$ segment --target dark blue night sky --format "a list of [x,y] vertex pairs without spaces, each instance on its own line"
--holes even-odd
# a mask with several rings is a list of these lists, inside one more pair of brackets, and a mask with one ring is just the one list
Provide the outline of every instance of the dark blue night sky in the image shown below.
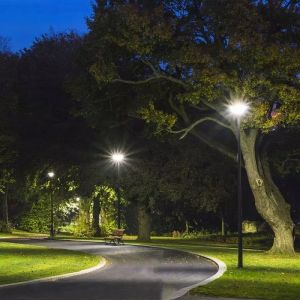
[[10,47],[14,52],[30,46],[35,38],[44,33],[48,33],[51,31],[58,32],[71,30],[75,30],[79,33],[83,33],[87,31],[87,28],[85,18],[91,15],[92,11],[92,6],[93,0],[0,0],[0,36],[5,37],[10,39]]

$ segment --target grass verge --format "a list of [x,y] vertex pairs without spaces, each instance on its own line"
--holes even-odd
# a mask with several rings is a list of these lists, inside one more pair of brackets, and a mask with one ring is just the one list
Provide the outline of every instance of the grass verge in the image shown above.
[[25,281],[69,273],[78,271],[92,267],[98,264],[101,259],[97,256],[75,251],[56,249],[51,249],[40,246],[27,245],[11,243],[0,241],[0,285],[5,284]]

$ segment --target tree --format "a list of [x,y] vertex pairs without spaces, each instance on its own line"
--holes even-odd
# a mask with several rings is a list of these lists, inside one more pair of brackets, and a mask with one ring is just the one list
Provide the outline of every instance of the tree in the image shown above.
[[[117,211],[115,203],[116,203],[116,193],[114,189],[107,185],[103,184],[101,185],[97,185],[94,187],[93,198],[93,219],[92,224],[93,234],[96,236],[100,236],[101,233],[108,234],[112,229],[116,228],[116,213]],[[101,229],[99,225],[99,224],[101,224]]]
[[[125,195],[129,202],[134,203],[137,209],[138,239],[142,241],[150,241],[151,226],[151,222],[153,211],[155,211],[156,202],[160,201],[162,195],[158,186],[166,154],[161,148],[160,151],[148,141],[147,146],[148,150],[139,155],[136,155],[132,164],[124,173],[122,177],[122,185]],[[160,145],[165,151],[164,145]]]
[[[49,165],[44,165],[33,173],[29,173],[26,177],[26,184],[23,193],[23,202],[25,202],[25,208],[18,221],[20,227],[26,230],[38,232],[48,232],[49,230],[51,210],[50,195],[51,194],[53,201],[54,223],[56,230],[71,217],[66,213],[64,208],[73,202],[74,202],[74,192],[76,188],[76,183],[75,181],[77,169],[73,167],[68,169],[56,166],[56,172],[54,177],[50,179],[46,176],[49,169]],[[68,212],[72,215],[74,213],[73,208]]]
[[[298,130],[281,129],[273,132],[270,142],[273,150],[268,157],[274,179],[274,180],[279,187],[286,199],[288,199],[291,206],[292,212],[292,217],[295,222],[299,222],[300,204],[298,200],[298,196],[300,191],[300,179],[299,175],[300,169],[300,141],[298,137],[299,135],[299,127]],[[289,145],[288,150],[286,145]]]
[[12,53],[0,51],[0,83],[1,87],[0,92],[0,165],[6,165],[10,164],[15,161],[17,153],[16,140],[17,133],[16,126],[16,118],[18,110],[18,96],[16,92],[17,73],[17,69],[18,57]]
[[33,164],[33,166],[49,164],[62,164],[70,166],[82,161],[82,153],[86,152],[90,153],[90,146],[93,141],[93,131],[88,127],[82,117],[77,117],[71,113],[76,106],[72,100],[70,93],[67,90],[67,85],[73,76],[79,76],[80,70],[75,63],[81,43],[81,39],[77,34],[72,33],[47,34],[37,38],[33,44],[29,49],[25,49],[21,54],[19,65],[18,91],[20,99],[20,104],[19,121],[21,125],[19,129],[20,161],[20,166],[28,171]]
[[7,45],[7,40],[0,37],[0,114],[0,192],[3,196],[2,203],[2,226],[0,226],[0,231],[10,231],[8,211],[8,199],[10,195],[10,190],[11,184],[15,182],[14,173],[15,164],[17,156],[17,145],[16,141],[17,137],[17,127],[18,101],[18,97],[16,91],[18,56],[11,53]]
[[[95,153],[93,146],[94,138],[94,131],[88,127],[85,120],[80,116],[75,116],[72,111],[76,106],[66,88],[73,75],[78,77],[81,71],[75,63],[82,40],[77,34],[70,32],[68,33],[46,34],[36,39],[31,47],[22,51],[17,60],[18,73],[12,74],[15,82],[14,90],[18,97],[16,124],[17,133],[15,142],[18,151],[16,176],[17,174],[18,206],[19,210],[17,214],[29,214],[33,206],[40,207],[44,203],[36,203],[40,200],[42,202],[48,196],[37,193],[29,197],[31,181],[38,174],[44,176],[50,167],[60,176],[60,171],[70,170],[74,165],[89,169],[91,163],[95,163],[91,158]],[[3,112],[9,118],[8,108],[14,103],[11,101],[6,103]],[[6,67],[7,74],[13,70]],[[15,219],[21,219],[17,215]],[[0,134],[3,127],[1,125]]]
[[[299,3],[295,1],[257,1],[243,0],[238,2],[221,0],[211,1],[181,1],[152,1],[138,2],[116,1],[98,1],[94,8],[94,17],[88,22],[90,30],[85,48],[89,58],[86,62],[90,78],[94,78],[102,94],[101,103],[120,103],[119,108],[126,106],[131,108],[131,115],[140,105],[139,113],[149,124],[156,123],[158,133],[167,130],[180,133],[184,136],[189,133],[231,158],[235,158],[234,150],[231,146],[237,134],[236,122],[227,118],[225,108],[229,98],[243,98],[251,103],[251,113],[241,126],[241,143],[244,165],[255,200],[256,207],[261,216],[268,222],[274,233],[274,241],[271,252],[276,253],[294,254],[292,233],[294,225],[290,216],[290,208],[273,182],[267,158],[269,133],[276,128],[283,126],[293,127],[299,124],[299,67],[300,63],[299,46]],[[87,98],[83,102],[90,112],[98,104]],[[216,134],[216,126],[223,129]]]
[[[187,224],[196,228],[200,227],[202,216],[207,213],[215,214],[219,217],[228,217],[228,210],[232,207],[233,183],[233,170],[231,162],[225,159],[220,159],[216,163],[217,155],[204,146],[199,145],[199,141],[189,138],[182,143],[172,140],[158,141],[154,139],[148,140],[144,147],[148,149],[136,155],[122,176],[122,185],[124,189],[124,193],[128,200],[136,205],[138,218],[138,238],[142,240],[149,240],[151,229],[151,219],[155,222],[155,229],[161,230],[159,226],[164,226],[163,232],[177,230],[183,231]],[[164,221],[161,223],[162,215]]]
[[2,223],[0,227],[0,231],[5,232],[9,232],[11,231],[11,227],[9,221],[8,204],[8,200],[10,192],[11,185],[15,183],[14,173],[13,175],[13,169],[3,169],[1,170],[0,179],[0,192],[3,196],[2,205]]
[[[208,213],[216,215],[220,220],[228,223],[232,216],[235,206],[232,200],[235,194],[235,175],[233,162],[225,157],[220,157],[216,151],[213,151],[193,138],[187,138],[186,140],[174,143],[166,153],[163,166],[161,165],[159,189],[164,194],[163,198],[169,202],[166,213],[176,215],[181,224],[181,228],[190,226],[187,223],[195,228],[199,228],[201,223],[201,216]],[[214,224],[210,224],[212,229]]]

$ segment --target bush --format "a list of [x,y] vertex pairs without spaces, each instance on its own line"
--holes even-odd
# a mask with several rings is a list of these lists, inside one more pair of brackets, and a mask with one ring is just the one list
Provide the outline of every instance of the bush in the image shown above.
[[202,231],[192,231],[188,233],[184,233],[180,236],[182,236],[182,238],[187,239],[197,239],[209,236],[211,236],[211,233],[209,231],[205,230],[200,230]]
[[45,197],[43,197],[37,200],[32,206],[29,212],[26,213],[21,219],[19,223],[19,228],[25,230],[25,231],[38,232],[44,233],[49,231],[50,225],[50,205],[49,200]]
[[63,226],[60,226],[58,229],[58,233],[64,234],[67,235],[74,235],[76,230],[76,226],[78,225],[72,223],[72,224],[67,225]]

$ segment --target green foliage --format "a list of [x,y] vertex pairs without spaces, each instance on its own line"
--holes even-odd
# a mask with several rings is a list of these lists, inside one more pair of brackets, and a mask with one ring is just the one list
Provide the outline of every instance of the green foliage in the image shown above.
[[[237,135],[237,123],[227,115],[227,104],[244,98],[251,106],[250,113],[242,121],[242,152],[246,160],[251,147],[256,151],[255,155],[257,159],[245,164],[250,181],[254,183],[256,169],[266,186],[274,184],[266,174],[266,164],[256,165],[266,158],[267,154],[262,155],[263,139],[279,128],[288,128],[295,129],[300,123],[300,104],[299,100],[300,82],[299,72],[300,60],[300,50],[299,3],[292,1],[225,1],[221,0],[177,1],[173,0],[142,3],[122,1],[99,1],[94,7],[94,14],[89,23],[90,32],[84,44],[84,48],[88,57],[84,62],[86,70],[93,68],[93,73],[89,73],[90,82],[98,87],[99,91],[91,97],[82,101],[82,116],[95,109],[100,115],[107,111],[102,108],[110,107],[113,114],[119,117],[118,124],[129,121],[128,115],[136,117],[137,110],[151,129],[159,133],[166,132],[181,133],[183,137],[190,133],[209,146],[234,159],[236,155],[233,142]],[[281,208],[270,210],[260,209],[261,214],[272,224],[273,215],[283,216],[280,212],[285,206],[283,198]],[[152,189],[154,180],[150,179],[144,191],[149,203],[154,202],[149,195],[153,193],[153,198],[158,198],[161,191]],[[268,207],[260,204],[261,197],[255,193],[255,204],[259,207]],[[200,195],[206,199],[212,199],[213,195],[205,191]],[[214,181],[209,178],[205,184],[212,186]],[[212,212],[216,209],[213,206],[204,201]],[[138,180],[141,186],[147,182],[140,178]],[[274,103],[281,103],[280,107],[274,108]],[[97,62],[105,62],[104,68]],[[270,196],[268,204],[274,203]],[[197,198],[187,191],[188,196]],[[226,193],[226,188],[221,188],[222,192]],[[288,213],[283,223],[289,219]],[[280,193],[274,197],[280,198]],[[250,164],[255,165],[255,169]]]
[[14,170],[12,169],[1,169],[0,172],[0,193],[4,194],[7,189],[8,186],[13,184],[17,181],[15,179]]
[[[113,229],[117,228],[116,219],[117,221],[117,206],[116,208],[117,198],[116,192],[112,187],[105,185],[97,185],[94,190],[93,197],[99,199],[100,203],[101,210],[100,211],[100,219],[101,231],[102,235],[105,235],[111,232],[112,232]],[[124,208],[125,202],[123,197],[121,197],[121,201],[120,202],[123,208]]]
[[[172,141],[167,141],[161,142],[148,140],[147,146],[147,150],[135,157],[135,162],[133,161],[122,177],[122,184],[126,198],[132,203],[145,205],[152,214],[153,218],[154,230],[159,232],[163,232],[183,229],[187,220],[190,226],[198,230],[203,226],[209,226],[205,220],[205,215],[208,213],[219,216],[223,215],[229,222],[231,218],[233,201],[235,171],[232,164],[228,160],[219,158],[217,154],[209,150],[209,148],[200,145],[191,139],[187,139],[180,143]],[[210,223],[213,223],[211,217],[210,215]]]
[[78,218],[76,221],[76,227],[74,233],[78,236],[92,236],[91,220],[92,216],[91,209],[91,199],[87,198],[84,198],[80,200],[79,213]]
[[[154,102],[162,103],[171,98],[173,102],[172,109],[180,117],[185,118],[180,103],[187,107],[191,104],[207,107],[205,103],[210,103],[220,115],[231,92],[242,95],[250,101],[252,109],[245,126],[268,132],[276,126],[294,126],[298,124],[300,116],[299,97],[300,80],[298,76],[300,62],[299,57],[299,29],[296,21],[298,12],[296,8],[290,9],[291,4],[285,6],[281,3],[277,5],[270,1],[260,4],[243,0],[237,5],[232,1],[225,2],[219,1],[197,1],[193,4],[189,2],[167,1],[159,1],[152,5],[127,3],[109,3],[105,6],[99,3],[94,8],[94,17],[88,22],[91,32],[87,39],[86,49],[90,55],[89,63],[98,81],[98,86],[105,91],[105,98],[113,100],[117,95],[124,98],[124,91],[119,90],[121,85],[138,101],[145,98],[145,94],[149,96],[149,104],[140,109],[141,114],[147,123],[153,122],[157,124],[157,131],[168,130],[175,122],[175,118],[168,111],[164,112],[159,108],[154,108]],[[275,99],[283,104],[277,118],[268,118],[268,112]],[[105,68],[98,62],[105,62]],[[184,11],[181,16],[177,11]],[[114,70],[108,74],[107,69]]]
[[40,232],[48,232],[50,224],[50,193],[52,197],[54,205],[54,218],[55,228],[66,223],[72,222],[77,215],[78,211],[77,204],[73,197],[76,186],[75,178],[77,168],[72,167],[67,170],[57,169],[55,176],[51,179],[47,178],[47,173],[49,170],[49,166],[43,166],[42,168],[37,170],[34,174],[28,175],[26,179],[25,191],[25,197],[26,205],[25,210],[18,222],[19,227],[25,230]]
[[140,118],[144,119],[147,124],[153,123],[157,125],[155,129],[155,133],[158,135],[164,132],[169,131],[170,131],[175,124],[177,119],[176,115],[174,114],[169,114],[163,111],[155,109],[154,104],[153,102],[150,102],[147,107],[143,107],[138,110],[137,113],[142,117]]
[[[285,178],[289,176],[293,176],[298,177],[300,170],[300,148],[299,133],[299,129],[295,131],[286,130],[282,131],[282,137],[279,139],[277,134],[274,134],[270,140],[269,138],[269,142],[273,149],[269,159],[277,175],[282,178]],[[286,149],[286,145],[289,145],[289,149]]]
[[[92,228],[93,208],[93,199],[97,199],[100,203],[100,222],[101,234],[105,235],[109,233],[117,227],[116,221],[117,217],[117,210],[116,203],[117,203],[115,190],[111,187],[107,185],[95,185],[91,191],[90,197],[85,197],[80,199],[79,208],[79,212],[78,216],[75,221],[75,228],[74,233],[78,236],[92,236],[94,228]],[[123,197],[121,199],[121,204],[123,208],[126,204]]]
[[37,201],[33,203],[31,208],[29,212],[25,213],[22,217],[18,226],[21,229],[34,232],[41,232],[45,233],[49,231],[50,229],[50,212],[51,210],[50,205],[50,201],[48,195],[43,195],[45,196],[40,197]]
[[7,225],[7,222],[2,220],[0,220],[0,232],[3,233],[11,233],[12,231],[12,226],[9,222]]

